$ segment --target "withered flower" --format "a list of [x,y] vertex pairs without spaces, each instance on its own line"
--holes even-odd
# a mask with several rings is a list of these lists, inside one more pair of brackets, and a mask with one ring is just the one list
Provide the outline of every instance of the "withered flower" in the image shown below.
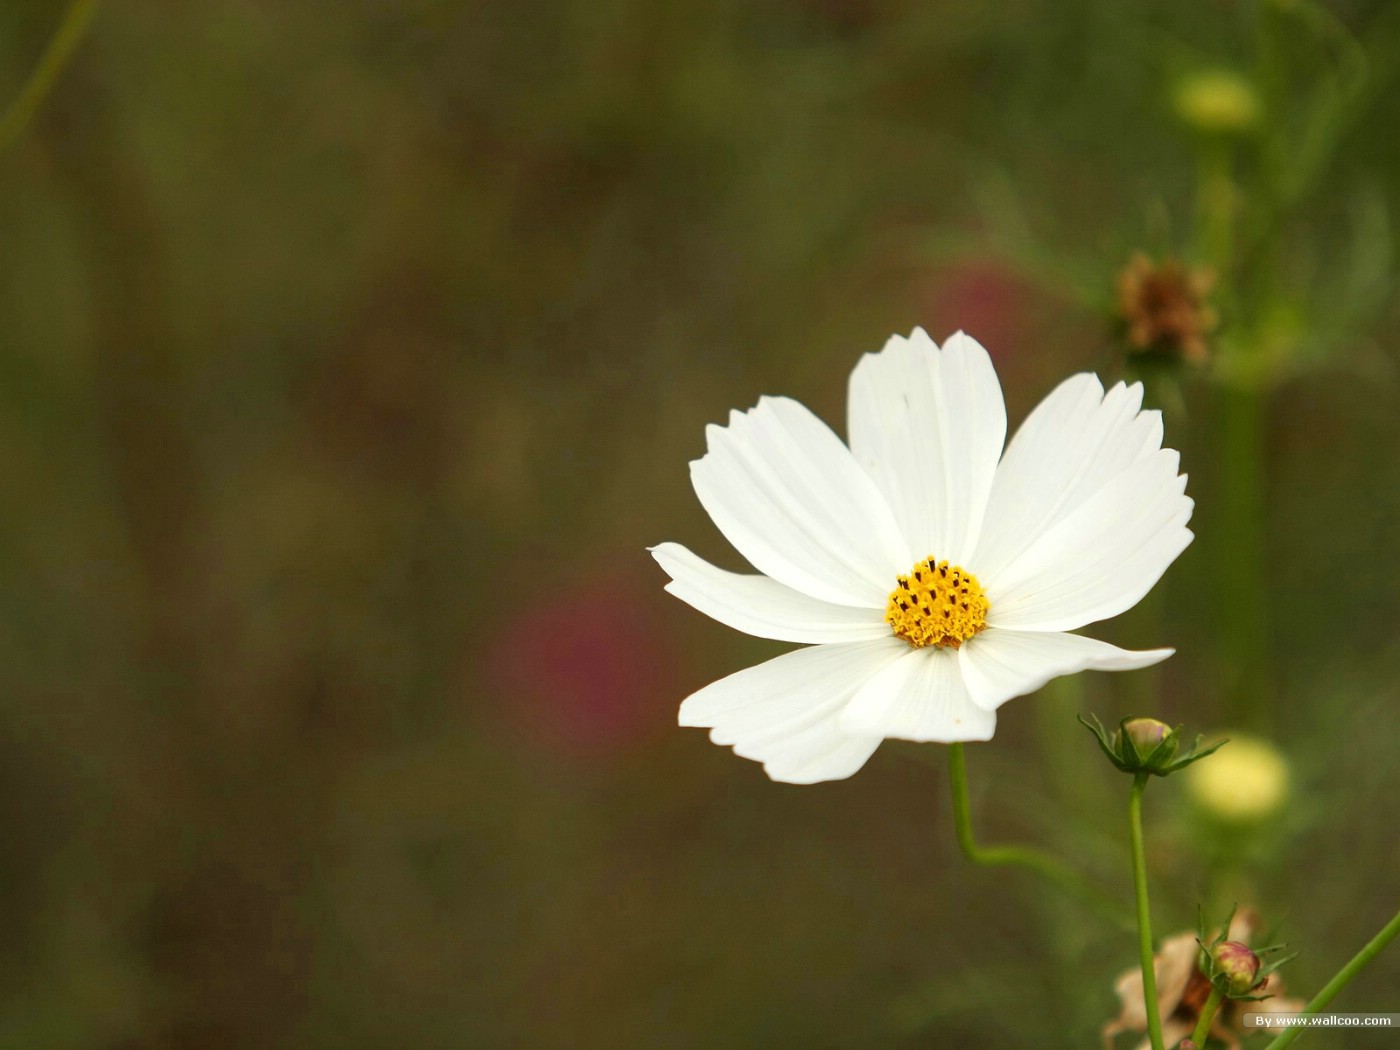
[[1153,351],[1197,363],[1205,361],[1209,351],[1207,338],[1217,325],[1219,316],[1207,300],[1215,282],[1214,274],[1205,268],[1189,268],[1179,261],[1169,259],[1159,264],[1139,252],[1119,274],[1117,281],[1119,317],[1124,322],[1128,343],[1137,352]]

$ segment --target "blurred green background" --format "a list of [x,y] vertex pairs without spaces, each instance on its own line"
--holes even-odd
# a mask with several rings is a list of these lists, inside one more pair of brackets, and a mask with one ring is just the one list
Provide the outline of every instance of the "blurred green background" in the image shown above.
[[[61,78],[0,166],[0,1047],[116,1050],[245,1047],[1090,1047],[1117,1007],[1111,980],[1135,961],[1132,936],[1017,872],[969,868],[954,846],[941,747],[888,744],[849,782],[785,787],[674,719],[687,692],[787,647],[738,636],[668,597],[644,546],[671,538],[740,568],[690,492],[686,463],[703,452],[703,427],[768,392],[794,395],[843,430],[845,378],[859,354],[920,323],[937,339],[963,327],[991,350],[1015,421],[1070,371],[1144,375],[1192,482],[1197,540],[1144,605],[1095,633],[1122,644],[1179,647],[1161,671],[1079,678],[1005,706],[995,742],[969,749],[980,835],[1045,843],[1129,900],[1122,781],[1071,715],[1151,713],[1207,731],[1240,727],[1272,738],[1292,767],[1292,800],[1261,829],[1207,829],[1174,780],[1146,800],[1159,935],[1192,926],[1197,904],[1253,903],[1303,955],[1287,969],[1290,990],[1309,995],[1396,910],[1400,849],[1392,817],[1400,780],[1400,375],[1391,218],[1400,208],[1400,11],[1395,3],[817,0],[393,0],[103,4]],[[1115,276],[1136,251],[1214,268],[1220,322],[1205,366],[1130,354],[1115,312]],[[12,0],[0,7],[0,106],[19,95],[66,5]],[[1180,101],[1197,73],[1224,69],[1259,105],[1241,127],[1211,130]],[[1400,951],[1391,947],[1337,1006],[1400,1011]],[[1389,1036],[1331,1032],[1309,1046],[1381,1046]]]

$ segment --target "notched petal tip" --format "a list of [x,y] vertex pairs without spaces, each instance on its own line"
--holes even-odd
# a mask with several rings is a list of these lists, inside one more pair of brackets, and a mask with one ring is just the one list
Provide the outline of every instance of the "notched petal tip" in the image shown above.
[[1100,401],[1107,395],[1101,379],[1095,372],[1085,370],[1071,375],[1059,383],[1046,398],[1042,399],[1042,403],[1061,390],[1072,388],[1083,388],[1086,392],[1092,388]]
[[[990,722],[985,722],[980,719],[955,719],[940,729],[927,729],[915,726],[881,726],[880,731],[883,738],[902,740],[914,743],[948,744],[970,742],[985,742],[993,739],[995,732],[995,711],[983,710],[982,715],[990,717]],[[855,735],[858,730],[843,726],[843,730]]]
[[697,719],[692,715],[688,716],[684,701],[678,710],[677,719],[677,726],[684,728],[710,728],[710,726],[704,722]]
[[990,353],[981,342],[960,329],[948,337],[942,345],[942,351],[945,361],[952,361],[963,358],[963,367],[996,372]]
[[835,782],[851,778],[856,770],[836,776],[823,776],[818,773],[787,772],[781,765],[773,763],[765,763],[762,768],[770,780],[776,783],[787,784],[797,786],[807,786],[827,782]]
[[939,347],[921,326],[915,326],[907,336],[896,333],[889,336],[878,351],[870,351],[863,354],[857,363],[855,372],[864,367],[871,367],[873,362],[886,355],[896,355],[902,352],[919,352],[938,351]]
[[[706,441],[707,455],[713,452],[717,442],[722,442],[727,435],[727,429],[734,424],[734,413],[732,413],[729,424],[709,423],[705,425],[704,432]],[[704,456],[691,461],[692,465],[701,461]]]
[[[1140,380],[1129,383],[1124,380],[1119,380],[1105,390],[1105,399],[1116,397],[1126,397],[1139,406],[1141,405],[1144,395],[1144,386]],[[1140,407],[1136,411],[1140,413]]]
[[985,353],[985,349],[979,341],[963,330],[959,329],[946,338],[942,346],[942,350],[945,354],[958,351],[981,351]]

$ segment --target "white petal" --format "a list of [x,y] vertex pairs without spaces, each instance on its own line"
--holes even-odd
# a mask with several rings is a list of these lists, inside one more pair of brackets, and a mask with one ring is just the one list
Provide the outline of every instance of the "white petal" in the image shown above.
[[1097,376],[1082,373],[1063,382],[1037,406],[1012,439],[999,466],[990,497],[985,525],[973,560],[967,565],[985,582],[993,578],[1041,536],[1129,466],[1159,449],[1163,438],[1160,412],[1141,412],[1142,386],[1117,384],[1105,395]]
[[841,715],[840,725],[849,732],[920,741],[948,742],[991,739],[995,729],[995,713],[974,704],[964,683],[956,653],[949,649],[927,647],[912,651],[881,669],[862,686]]
[[990,627],[1044,631],[1070,630],[1120,613],[1137,603],[1194,537],[1186,527],[1194,504],[1184,493],[1186,478],[1176,473],[1180,459],[1175,451],[1164,448],[1131,465],[1049,529],[987,584]]
[[763,573],[804,593],[834,603],[883,609],[897,573],[906,571],[912,560],[885,499],[834,433],[801,404],[784,398],[765,398],[749,413],[732,413],[729,427],[707,427],[708,453],[691,464],[694,489],[711,518],[738,551]]
[[663,543],[649,550],[672,580],[664,589],[715,620],[751,635],[777,640],[806,643],[826,643],[881,639],[892,635],[880,611],[834,604],[808,596],[766,576],[732,573],[713,566],[677,543]]
[[879,354],[865,354],[851,375],[848,399],[848,421],[851,449],[860,465],[874,478],[891,506],[915,559],[931,555],[965,565],[976,544],[1006,432],[1006,416],[1001,390],[988,354],[976,341],[960,332],[949,338],[940,352],[922,329],[915,329],[908,340],[895,336]]
[[994,710],[1007,700],[1034,692],[1053,678],[1086,670],[1131,670],[1153,665],[1167,658],[1175,651],[1167,648],[1144,651],[1129,651],[1095,639],[1065,633],[1012,631],[989,628],[963,644],[957,652],[964,680],[974,703],[988,710]]
[[733,745],[737,755],[764,762],[766,772],[776,781],[807,783],[844,778],[859,770],[882,739],[878,734],[849,733],[839,725],[839,714],[862,684],[887,664],[909,651],[905,644],[891,637],[877,641],[815,646],[794,651],[723,678],[688,697],[680,706],[680,725],[712,727],[711,738],[717,744]]

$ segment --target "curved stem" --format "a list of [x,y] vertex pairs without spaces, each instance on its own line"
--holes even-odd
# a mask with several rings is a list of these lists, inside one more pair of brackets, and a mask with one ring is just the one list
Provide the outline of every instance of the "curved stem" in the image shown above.
[[60,25],[41,56],[38,64],[19,94],[0,119],[0,151],[4,150],[17,138],[53,87],[81,37],[98,0],[73,0]]
[[1210,1029],[1223,997],[1218,988],[1212,987],[1207,1000],[1203,1007],[1196,1026],[1190,1038],[1194,1046],[1205,1048]]
[[1120,907],[1116,901],[1084,879],[1060,860],[1034,847],[1012,845],[984,846],[977,845],[972,828],[964,744],[954,743],[949,746],[949,769],[957,840],[964,855],[972,863],[985,866],[1017,866],[1033,871],[1067,892],[1117,920],[1123,921]]
[[[1397,913],[1377,935],[1370,941],[1348,962],[1338,972],[1306,1006],[1303,1013],[1310,1015],[1320,1011],[1373,959],[1393,940],[1400,934],[1400,913]],[[1264,1050],[1282,1050],[1293,1042],[1304,1030],[1301,1025],[1287,1029],[1266,1046]]]
[[1142,800],[1149,774],[1137,773],[1129,797],[1129,820],[1141,968],[1148,1033],[1153,1050],[1164,1050],[1155,977],[1152,936],[1147,884],[1144,842],[1141,817]]

